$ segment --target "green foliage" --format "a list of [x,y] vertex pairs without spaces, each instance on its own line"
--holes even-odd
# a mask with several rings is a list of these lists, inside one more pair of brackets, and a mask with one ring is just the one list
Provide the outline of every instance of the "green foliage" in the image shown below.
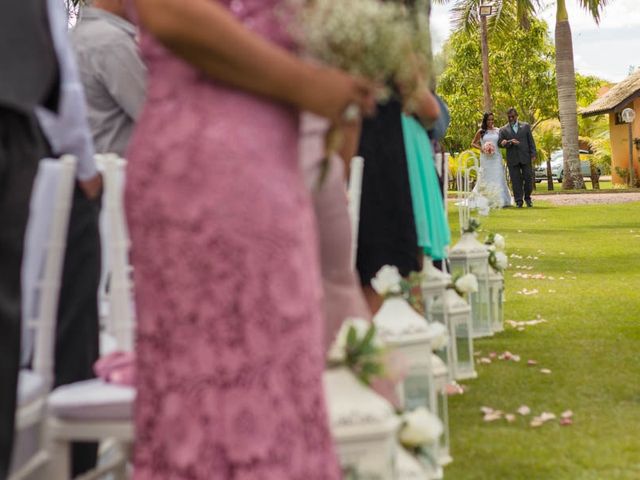
[[[510,351],[522,356],[523,362],[498,362],[478,366],[478,379],[464,382],[468,388],[463,395],[448,397],[453,463],[446,468],[445,478],[471,480],[632,480],[640,478],[640,439],[636,426],[640,425],[639,392],[640,364],[637,360],[640,334],[637,273],[640,269],[640,259],[634,246],[639,203],[556,207],[540,200],[533,209],[507,209],[496,211],[484,222],[487,229],[501,232],[509,240],[509,250],[524,257],[517,263],[534,266],[533,272],[555,277],[555,281],[506,277],[505,318],[517,321],[533,320],[540,315],[549,322],[518,331],[510,327],[491,338],[474,340],[474,348],[484,356],[491,352]],[[536,429],[529,426],[530,416],[517,418],[515,422],[484,423],[478,409],[484,405],[511,413],[521,405],[528,405],[536,416],[546,410],[557,415],[570,408],[574,413],[574,425],[565,427],[550,423]],[[452,208],[450,218],[453,233],[457,232],[457,212]],[[523,288],[540,290],[538,295],[517,295]],[[527,359],[537,360],[538,367],[526,366]],[[539,368],[550,368],[551,375],[542,375]]]
[[541,122],[533,133],[538,153],[537,162],[539,164],[548,160],[552,152],[562,147],[562,143],[560,122],[556,119]]
[[[496,124],[506,123],[506,110],[512,106],[518,110],[521,120],[529,122],[534,126],[540,121],[557,116],[557,99],[555,93],[554,47],[547,33],[547,23],[533,19],[528,30],[517,29],[515,24],[508,35],[496,30],[489,35],[490,67]],[[482,81],[479,37],[475,31],[462,31],[453,33],[444,50],[450,62],[438,81],[438,93],[442,95],[451,110],[452,120],[445,142],[450,151],[461,151],[469,145],[480,124],[483,111]]]
[[347,337],[346,354],[346,358],[345,363],[358,377],[365,384],[370,384],[372,377],[381,376],[383,373],[383,367],[380,359],[381,349],[375,344],[376,328],[373,322],[362,339],[358,337],[358,333],[355,327],[351,326],[348,331]]

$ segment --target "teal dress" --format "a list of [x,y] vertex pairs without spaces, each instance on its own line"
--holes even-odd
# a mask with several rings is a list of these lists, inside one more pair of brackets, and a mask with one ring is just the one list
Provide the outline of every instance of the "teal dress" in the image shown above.
[[415,221],[418,244],[423,250],[425,254],[436,260],[441,260],[446,258],[447,247],[451,241],[450,231],[433,158],[433,152],[428,135],[423,127],[415,118],[402,114],[402,128],[408,168],[412,204]]

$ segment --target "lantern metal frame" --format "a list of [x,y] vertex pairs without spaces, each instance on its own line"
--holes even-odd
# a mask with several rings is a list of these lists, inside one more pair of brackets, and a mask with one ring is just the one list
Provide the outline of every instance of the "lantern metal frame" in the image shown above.
[[326,370],[323,377],[331,430],[342,468],[352,469],[362,475],[380,475],[384,478],[393,478],[397,443],[397,431],[400,421],[393,407],[388,401],[360,382],[346,366]]
[[454,289],[447,289],[444,296],[435,302],[432,308],[432,314],[435,320],[443,323],[447,326],[449,333],[449,347],[452,357],[452,361],[449,366],[453,380],[463,380],[477,378],[474,361],[471,307]]
[[489,254],[485,246],[476,239],[474,234],[470,232],[465,232],[459,241],[451,250],[449,256],[452,273],[458,273],[465,275],[471,273],[477,277],[478,291],[469,293],[469,302],[472,312],[473,338],[492,336],[493,332],[491,326],[489,290],[489,267],[488,258]]
[[493,332],[496,333],[504,331],[504,308],[503,304],[504,292],[504,275],[490,267],[489,270],[489,291],[491,314],[491,323]]

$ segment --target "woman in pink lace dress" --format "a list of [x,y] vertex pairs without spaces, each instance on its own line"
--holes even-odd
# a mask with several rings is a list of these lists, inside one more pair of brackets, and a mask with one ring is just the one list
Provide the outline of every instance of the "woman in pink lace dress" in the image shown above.
[[126,202],[132,238],[138,312],[135,476],[136,480],[295,480],[332,480],[340,477],[328,427],[321,379],[324,365],[317,244],[309,197],[300,177],[298,165],[298,110],[305,109],[337,121],[346,107],[355,102],[365,110],[371,107],[369,86],[339,71],[305,64],[287,51],[289,43],[278,0],[135,0],[142,29],[142,51],[149,68],[148,100],[130,146]]

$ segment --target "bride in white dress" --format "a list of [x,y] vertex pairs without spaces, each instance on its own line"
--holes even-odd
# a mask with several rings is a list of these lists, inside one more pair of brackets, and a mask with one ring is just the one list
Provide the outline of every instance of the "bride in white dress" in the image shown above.
[[497,203],[499,207],[508,207],[512,205],[512,198],[506,180],[502,155],[499,149],[498,144],[499,129],[494,127],[494,115],[491,113],[485,113],[482,122],[481,127],[476,134],[471,144],[473,148],[477,148],[481,150],[480,162],[481,172],[478,184],[474,190],[478,190],[485,196],[490,197],[491,203]]

